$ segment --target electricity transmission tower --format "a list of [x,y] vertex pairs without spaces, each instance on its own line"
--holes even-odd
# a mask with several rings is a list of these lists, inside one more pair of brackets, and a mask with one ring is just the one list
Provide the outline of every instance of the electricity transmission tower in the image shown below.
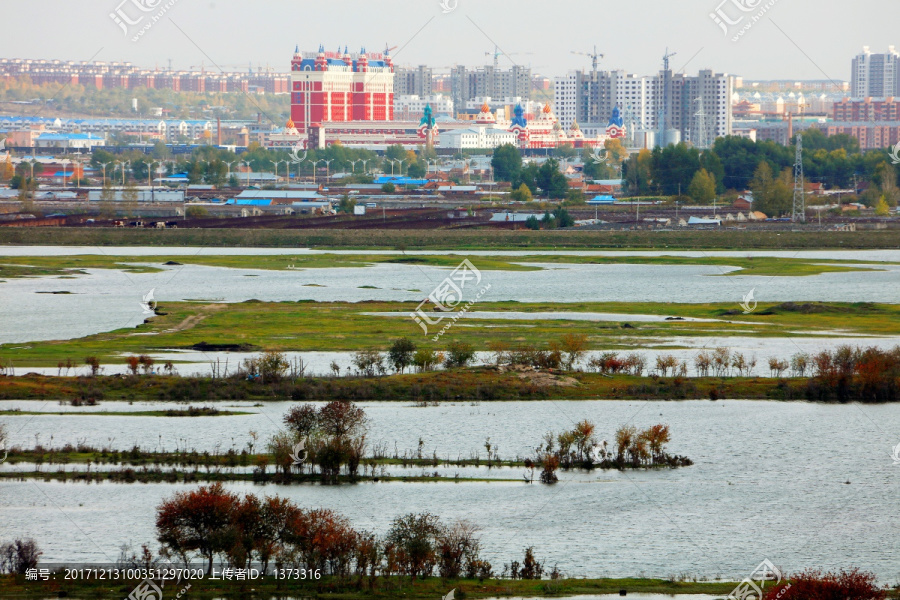
[[796,136],[795,146],[796,148],[794,170],[794,184],[792,214],[791,222],[806,222],[805,207],[804,180],[802,160],[802,135],[798,132]]

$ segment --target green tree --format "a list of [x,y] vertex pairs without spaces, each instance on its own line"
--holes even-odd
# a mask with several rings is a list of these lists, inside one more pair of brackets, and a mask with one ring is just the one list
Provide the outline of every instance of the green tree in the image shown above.
[[475,353],[471,344],[463,342],[455,341],[449,344],[447,357],[445,361],[445,367],[449,368],[464,367],[468,365],[475,357]]
[[532,195],[536,194],[538,189],[537,180],[539,168],[535,162],[530,162],[522,168],[512,183],[512,188],[518,188],[523,184],[531,190]]
[[352,198],[347,194],[344,194],[339,202],[337,209],[339,213],[353,214],[356,204],[356,200]]
[[391,182],[385,182],[381,187],[382,192],[390,194],[394,193],[396,189],[396,186]]
[[495,180],[513,182],[517,177],[522,168],[522,160],[520,151],[513,144],[503,144],[494,149],[491,161],[491,166],[493,170]]
[[205,207],[199,206],[190,206],[186,209],[185,216],[188,218],[204,218],[209,215],[208,211]]
[[896,171],[887,161],[883,161],[876,167],[873,180],[878,186],[884,200],[889,206],[894,207],[898,205],[898,199],[900,199],[900,190],[898,192]]
[[426,164],[422,161],[418,160],[411,163],[408,168],[406,174],[411,178],[416,179],[420,179],[424,177],[426,173]]
[[536,216],[532,215],[526,219],[525,223],[527,228],[531,230],[540,230],[540,223]]
[[652,179],[659,192],[665,195],[674,195],[687,189],[694,175],[700,168],[700,154],[697,149],[688,147],[684,143],[670,145],[663,148],[656,147],[652,153]]
[[652,158],[650,150],[642,149],[636,154],[630,156],[623,164],[623,187],[626,194],[630,196],[643,196],[649,194],[650,190]]
[[568,181],[559,169],[559,162],[552,158],[545,161],[540,167],[537,172],[535,180],[536,186],[551,199],[557,199],[564,198],[569,190]]
[[883,217],[889,216],[890,212],[890,208],[886,201],[884,196],[881,197],[875,207],[875,212],[876,216]]
[[407,338],[400,338],[395,340],[388,351],[388,360],[391,365],[398,373],[402,373],[407,367],[413,364],[413,360],[414,354],[417,348],[415,344]]
[[531,191],[528,186],[523,182],[519,187],[511,192],[510,195],[511,200],[519,202],[530,202],[534,199]]
[[773,177],[771,169],[767,161],[762,161],[757,168],[750,186],[753,196],[753,209],[762,212],[771,217],[777,217],[789,211],[792,205],[792,186],[790,180],[790,172],[786,170],[784,174],[777,179]]
[[714,177],[704,169],[701,169],[695,173],[687,190],[689,196],[697,203],[707,203],[713,200],[716,196],[716,186]]
[[566,208],[558,207],[553,212],[553,218],[557,227],[564,228],[573,226],[575,222],[573,217],[569,213]]

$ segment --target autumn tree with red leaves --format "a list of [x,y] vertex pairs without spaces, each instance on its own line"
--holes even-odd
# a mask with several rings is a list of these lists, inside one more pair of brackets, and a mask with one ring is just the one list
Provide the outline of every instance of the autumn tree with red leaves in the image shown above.
[[158,507],[156,520],[157,538],[168,553],[174,553],[187,565],[190,561],[190,552],[196,552],[207,561],[207,576],[212,573],[214,555],[230,549],[228,542],[232,528],[232,521],[235,509],[239,501],[236,495],[225,491],[220,482],[209,486],[202,486],[196,490],[176,493],[174,497],[165,501]]
[[765,592],[762,600],[884,600],[887,592],[877,585],[875,574],[854,568],[848,571],[832,572],[822,572],[818,570],[808,570],[786,578]]

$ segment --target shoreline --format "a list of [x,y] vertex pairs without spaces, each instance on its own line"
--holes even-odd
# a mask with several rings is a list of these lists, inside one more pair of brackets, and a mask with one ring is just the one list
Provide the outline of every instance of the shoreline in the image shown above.
[[490,249],[639,249],[658,250],[663,248],[695,250],[699,248],[731,250],[759,249],[900,249],[900,230],[862,230],[854,232],[749,230],[697,231],[635,231],[605,230],[584,231],[550,230],[537,231],[515,230],[425,230],[249,229],[205,229],[129,230],[105,228],[49,228],[0,228],[0,245],[181,246],[293,247],[395,249],[453,248],[459,250]]
[[703,377],[610,375],[592,372],[530,369],[500,372],[494,367],[471,367],[422,373],[344,377],[318,376],[265,384],[231,376],[224,378],[153,375],[130,375],[62,376],[42,375],[0,376],[0,401],[74,401],[90,407],[99,403],[144,401],[182,403],[189,401],[195,403],[247,401],[326,401],[337,400],[430,403],[461,401],[582,400],[704,400],[715,401],[729,399],[785,401],[890,403],[892,400],[877,402],[851,390],[843,398],[815,397],[823,391],[811,377]]

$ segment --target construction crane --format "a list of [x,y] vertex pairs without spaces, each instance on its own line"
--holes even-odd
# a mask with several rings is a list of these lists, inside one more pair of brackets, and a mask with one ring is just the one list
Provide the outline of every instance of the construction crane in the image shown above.
[[676,52],[669,53],[667,47],[666,49],[663,58],[663,67],[664,71],[668,71],[669,69],[669,58],[677,54]]
[[571,51],[572,54],[586,56],[592,58],[592,71],[596,72],[598,68],[598,59],[604,57],[604,54],[596,52],[598,47],[594,46],[594,52],[592,53],[576,51]]
[[496,72],[499,68],[499,56],[504,55],[508,57],[514,55],[529,54],[533,53],[524,53],[518,52],[508,53],[500,51],[499,47],[495,45],[495,48],[493,52],[484,52],[485,56],[489,56],[493,55],[493,67]]

